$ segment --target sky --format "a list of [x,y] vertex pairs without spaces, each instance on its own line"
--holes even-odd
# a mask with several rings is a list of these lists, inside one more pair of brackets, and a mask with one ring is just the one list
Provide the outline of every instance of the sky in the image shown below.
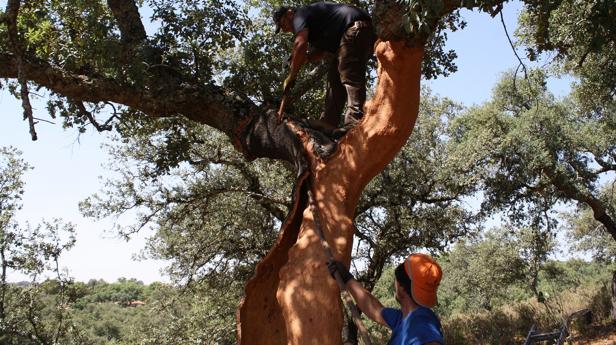
[[[78,202],[100,190],[103,181],[111,173],[103,167],[110,158],[100,145],[108,140],[107,136],[91,130],[78,137],[75,130],[62,130],[60,120],[54,125],[41,121],[37,126],[39,138],[36,142],[31,141],[27,121],[23,121],[21,105],[5,90],[0,90],[0,146],[14,146],[23,152],[22,158],[35,168],[23,177],[26,183],[23,201],[24,206],[17,216],[19,221],[35,225],[43,219],[61,218],[77,226],[77,241],[75,247],[61,258],[61,265],[69,271],[70,276],[79,281],[101,278],[111,283],[121,277],[135,278],[146,283],[169,280],[159,271],[166,263],[153,260],[133,260],[143,247],[147,231],[127,242],[116,238],[105,230],[111,228],[112,220],[96,221],[82,217],[78,209]],[[490,98],[492,88],[503,72],[516,67],[518,63],[507,40],[499,17],[493,18],[486,14],[467,11],[462,14],[467,19],[468,25],[464,30],[449,34],[448,49],[456,49],[458,72],[450,76],[425,83],[436,93],[467,105],[480,104]],[[516,17],[521,7],[519,3],[507,3],[503,9],[508,30],[511,35],[516,28]],[[549,87],[558,97],[568,93],[570,80],[550,80]],[[49,119],[44,100],[33,100],[35,117]],[[147,20],[151,13],[146,9],[141,9],[141,15]],[[18,281],[24,277],[12,276],[12,281]],[[6,0],[0,0],[0,7],[5,8]],[[150,25],[146,29],[151,33],[154,28]]]

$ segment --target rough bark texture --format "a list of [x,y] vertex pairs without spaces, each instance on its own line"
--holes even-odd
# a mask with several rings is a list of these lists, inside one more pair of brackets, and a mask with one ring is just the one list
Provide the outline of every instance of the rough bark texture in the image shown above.
[[[358,200],[365,185],[391,161],[411,134],[418,113],[421,66],[424,48],[408,48],[405,44],[386,41],[377,43],[376,52],[379,63],[377,89],[374,98],[367,103],[363,120],[340,141],[337,152],[325,162],[314,153],[314,147],[308,136],[300,134],[310,166],[310,182],[306,187],[312,188],[321,216],[324,232],[337,258],[349,264],[354,230],[353,221]],[[266,258],[258,265],[256,273],[246,287],[246,295],[238,313],[238,344],[341,344],[342,314],[338,288],[326,269],[326,257],[314,224],[314,214],[306,207],[304,190],[300,188],[294,208],[281,230],[280,239]],[[304,180],[300,179],[299,186]]]
[[136,5],[134,1],[122,0],[107,0],[107,3],[118,23],[122,37],[122,41],[126,44],[132,44],[144,41],[147,37],[145,29],[141,21],[141,18]]
[[275,245],[257,267],[255,275],[246,285],[245,289],[251,292],[250,298],[245,298],[238,309],[237,320],[238,339],[243,339],[243,344],[286,344],[286,325],[282,317],[280,306],[276,301],[276,292],[278,288],[278,277],[280,269],[288,259],[288,249],[296,242],[299,228],[302,222],[302,212],[307,206],[307,189],[308,183],[307,179],[309,172],[307,171],[298,177],[293,190],[293,202],[292,207],[286,219],[282,225],[280,234]]

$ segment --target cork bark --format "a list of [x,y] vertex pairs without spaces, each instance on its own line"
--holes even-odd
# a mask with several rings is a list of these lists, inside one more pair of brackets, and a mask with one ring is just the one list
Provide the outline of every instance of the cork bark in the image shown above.
[[314,224],[314,216],[307,204],[307,187],[312,189],[321,217],[324,234],[338,259],[348,264],[350,260],[354,230],[353,221],[358,200],[366,184],[375,176],[394,158],[411,134],[418,114],[420,86],[421,64],[423,56],[423,47],[408,47],[402,42],[380,41],[374,46],[378,61],[378,82],[375,95],[365,106],[365,115],[361,122],[340,141],[336,152],[324,162],[314,152],[311,142],[300,135],[310,167],[309,171],[298,178],[294,195],[294,207],[282,226],[278,242],[257,267],[255,275],[246,286],[245,297],[238,311],[238,344],[263,345],[295,344],[338,345],[342,343],[341,334],[343,320],[338,288],[326,269],[326,256]]

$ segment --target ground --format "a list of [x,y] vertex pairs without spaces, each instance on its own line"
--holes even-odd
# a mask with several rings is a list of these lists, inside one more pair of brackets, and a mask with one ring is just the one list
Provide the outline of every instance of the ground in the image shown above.
[[580,334],[576,335],[571,339],[570,344],[589,345],[616,345],[616,323],[611,325],[603,325],[591,326],[588,331],[584,334]]

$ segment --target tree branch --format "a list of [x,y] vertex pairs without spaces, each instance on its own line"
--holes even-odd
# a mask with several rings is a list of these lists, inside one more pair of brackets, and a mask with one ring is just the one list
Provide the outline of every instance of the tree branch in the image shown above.
[[[233,133],[233,129],[239,121],[238,117],[246,116],[248,112],[254,112],[256,107],[249,100],[232,98],[224,94],[221,89],[213,85],[195,86],[185,84],[159,92],[141,88],[108,79],[92,77],[70,73],[44,61],[34,61],[26,60],[20,68],[24,78],[64,96],[88,102],[112,102],[125,105],[154,117],[163,117],[181,114],[192,120],[214,127],[228,134]],[[19,74],[18,68],[19,62],[18,57],[12,54],[0,53],[0,78],[18,78]]]
[[88,118],[88,119],[92,125],[96,128],[98,132],[109,131],[113,128],[112,125],[109,124],[109,120],[102,125],[97,122],[92,113],[87,110],[84,105],[83,102],[77,100],[73,102],[77,107],[79,111],[80,114]]
[[[514,45],[508,32],[507,27],[505,23],[502,11],[501,9],[500,13],[500,17],[503,28],[506,36],[514,54],[518,60],[519,64],[522,68],[524,73],[525,79],[528,79],[527,70],[526,66],[525,65],[522,61],[516,50]],[[514,74],[514,90],[515,88],[515,83],[516,79]]]
[[571,183],[567,181],[565,177],[550,171],[544,171],[552,183],[557,189],[568,197],[579,202],[585,203],[587,205],[592,209],[594,218],[603,224],[608,233],[616,240],[616,223],[607,212],[607,209],[600,200],[591,194],[584,193],[578,189]]
[[26,79],[24,78],[22,73],[19,73],[19,78],[18,78],[20,86],[20,91],[22,103],[22,107],[24,111],[24,120],[28,119],[29,125],[29,131],[31,135],[32,140],[35,141],[38,139],[37,134],[35,128],[35,124],[33,116],[33,112],[29,98],[29,93]]
[[407,45],[416,47],[424,45],[437,30],[439,21],[453,12],[462,8],[473,9],[477,8],[488,13],[493,17],[502,9],[502,4],[509,0],[437,0],[426,3],[420,0],[376,0],[373,17],[377,34],[382,40],[405,41]]
[[[234,146],[249,159],[264,157],[286,161],[294,164],[296,173],[302,171],[307,166],[303,153],[303,147],[294,131],[285,123],[278,123],[275,109],[265,109],[256,105],[250,99],[225,90],[213,84],[203,85],[195,85],[188,83],[175,84],[156,90],[137,87],[112,80],[75,74],[63,70],[44,61],[36,61],[24,60],[20,68],[24,78],[64,96],[87,102],[112,102],[125,105],[153,117],[161,117],[181,115],[189,119],[220,130],[230,137]],[[0,53],[0,78],[18,78],[19,59],[14,54]]]
[[24,75],[24,69],[23,69],[25,57],[24,56],[23,46],[18,36],[17,19],[20,7],[20,0],[10,0],[7,3],[5,22],[7,23],[9,40],[11,43],[12,48],[16,55],[16,62],[17,78],[20,85],[20,95],[22,102],[22,107],[24,111],[24,120],[29,120],[29,130],[33,141],[37,141],[37,135],[34,122],[32,109],[29,97],[29,91],[26,77]]
[[118,24],[121,34],[121,39],[124,44],[132,46],[145,40],[147,36],[145,29],[141,20],[141,18],[134,0],[107,0],[107,3]]
[[11,43],[12,47],[17,54],[18,55],[22,55],[21,53],[22,49],[18,38],[17,23],[17,17],[19,12],[20,6],[20,0],[8,0],[7,2],[5,14],[3,20],[6,24],[8,29],[9,40]]

